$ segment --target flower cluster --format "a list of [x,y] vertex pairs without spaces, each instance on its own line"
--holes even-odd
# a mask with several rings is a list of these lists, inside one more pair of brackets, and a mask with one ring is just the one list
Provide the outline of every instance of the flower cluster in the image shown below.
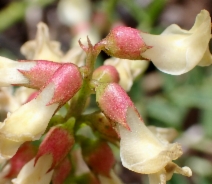
[[[189,31],[181,29],[176,25],[171,25],[160,35],[153,35],[128,27],[120,26],[116,27],[102,40],[93,46],[87,37],[88,44],[84,45],[79,41],[80,46],[72,48],[66,55],[61,52],[59,43],[50,39],[48,28],[44,23],[39,23],[36,39],[29,41],[22,46],[21,52],[26,56],[27,60],[14,61],[0,56],[0,82],[2,99],[8,99],[3,110],[8,112],[6,119],[0,124],[0,155],[3,166],[0,182],[11,182],[15,184],[27,184],[31,183],[40,184],[61,184],[65,182],[74,183],[88,183],[97,184],[112,183],[117,184],[122,182],[113,170],[116,160],[112,150],[112,146],[120,146],[120,156],[123,166],[137,173],[148,174],[150,184],[164,184],[176,173],[189,177],[193,174],[189,167],[180,167],[173,162],[183,154],[182,146],[177,143],[171,143],[176,136],[176,131],[172,129],[149,127],[145,125],[137,109],[127,93],[130,89],[134,79],[144,72],[150,60],[160,70],[168,74],[178,75],[189,71],[197,65],[206,66],[212,62],[209,50],[209,42],[211,38],[211,20],[209,14],[206,10],[202,10],[197,16],[194,26]],[[24,89],[26,95],[20,103],[16,99],[10,92],[6,91],[5,87],[12,89],[23,86],[17,90]],[[95,62],[100,51],[104,51],[109,55],[114,57],[105,61],[103,66],[95,68]],[[98,110],[84,113],[89,104],[91,94],[95,94]],[[27,93],[28,88],[34,89]]]

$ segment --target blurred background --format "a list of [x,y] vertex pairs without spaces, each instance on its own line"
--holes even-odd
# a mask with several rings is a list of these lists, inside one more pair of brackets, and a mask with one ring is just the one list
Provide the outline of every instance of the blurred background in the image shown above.
[[[67,52],[71,46],[76,45],[79,38],[85,39],[88,34],[93,44],[94,44],[107,35],[110,29],[117,25],[124,25],[136,28],[145,32],[149,32],[153,34],[159,34],[168,26],[174,23],[185,29],[190,29],[194,23],[196,15],[203,9],[207,10],[212,14],[212,0],[0,0],[0,56],[4,56],[16,60],[26,58],[20,53],[20,48],[26,41],[35,39],[38,22],[45,22],[49,27],[51,39],[59,41],[63,52]],[[175,174],[172,179],[168,184],[212,184],[212,67],[210,66],[205,68],[197,67],[188,73],[180,76],[173,76],[160,72],[150,62],[148,68],[143,75],[138,77],[135,81],[129,93],[140,113],[141,113],[146,124],[162,127],[174,127],[179,133],[176,141],[181,143],[184,150],[184,155],[176,162],[181,166],[189,166],[193,172],[193,176],[188,178]],[[148,180],[147,176],[134,173],[121,167],[119,174],[125,184],[147,184]],[[98,59],[99,64],[109,57],[105,54],[101,53]]]

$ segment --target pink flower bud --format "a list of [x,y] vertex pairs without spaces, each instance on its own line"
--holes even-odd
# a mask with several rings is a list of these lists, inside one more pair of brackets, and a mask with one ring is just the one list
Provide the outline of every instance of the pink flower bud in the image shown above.
[[93,142],[90,144],[89,145],[86,141],[87,144],[88,145],[83,148],[82,149],[82,153],[85,161],[91,170],[95,173],[107,176],[110,176],[110,171],[114,165],[115,163],[115,159],[111,149],[107,143],[102,141],[103,142]]
[[113,82],[118,83],[119,81],[119,74],[115,67],[110,65],[105,65],[98,67],[94,72],[92,77],[94,80],[98,80],[100,82]]
[[12,178],[16,177],[24,165],[28,162],[33,158],[35,157],[37,150],[37,148],[30,143],[28,142],[26,142],[20,147],[16,153],[9,161],[10,166],[10,170],[9,171],[5,177],[6,178]]
[[119,140],[119,137],[115,130],[112,126],[111,123],[108,118],[106,118],[104,114],[101,112],[95,112],[95,113],[87,115],[85,118],[90,122],[90,125],[94,131],[96,131],[95,130],[99,132],[102,138],[106,138],[108,140],[113,142]]
[[151,46],[147,46],[143,40],[139,30],[133,28],[121,26],[118,26],[111,30],[107,37],[98,43],[96,45],[97,49],[99,47],[103,49],[108,55],[124,59],[129,59],[136,60],[145,59],[140,55],[148,49],[152,47]]
[[[19,70],[21,69],[17,70],[22,73],[27,79],[28,77],[29,83],[25,84],[24,86],[32,88],[39,89],[43,87],[47,81],[51,78],[54,73],[62,64],[49,61],[40,60],[36,61],[30,60],[30,62],[36,62],[36,65],[29,70]],[[20,62],[29,62],[29,60],[20,60]]]
[[130,107],[134,108],[136,110],[133,103],[130,98],[127,94],[121,87],[119,84],[115,83],[111,83],[109,84],[101,84],[96,87],[96,96],[97,104],[98,102],[100,108],[107,117],[114,122],[116,122],[122,124],[125,128],[129,129],[126,118],[127,113],[127,109]]
[[76,65],[69,63],[62,65],[47,82],[47,84],[52,83],[54,84],[54,95],[52,99],[47,105],[50,105],[54,103],[59,103],[60,105],[61,106],[74,96],[75,94],[80,88],[82,84],[82,77],[78,68]]
[[71,170],[71,164],[70,160],[66,157],[58,166],[59,167],[55,168],[55,170],[53,174],[52,181],[53,184],[62,184],[65,180],[69,174]]
[[61,162],[65,157],[71,149],[74,143],[74,139],[72,135],[65,129],[60,127],[54,127],[50,129],[45,138],[41,144],[37,155],[35,159],[35,165],[37,161],[41,156],[48,154],[52,155],[53,161],[49,171],[51,170]]

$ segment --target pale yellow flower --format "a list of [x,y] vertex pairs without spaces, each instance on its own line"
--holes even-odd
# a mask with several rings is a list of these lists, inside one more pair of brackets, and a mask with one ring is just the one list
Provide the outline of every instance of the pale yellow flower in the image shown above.
[[35,40],[31,40],[26,42],[21,48],[21,53],[29,60],[45,60],[63,63],[73,63],[77,65],[78,66],[83,66],[85,61],[86,54],[81,48],[78,43],[79,38],[81,37],[85,37],[85,39],[87,35],[87,31],[84,36],[80,35],[78,35],[76,39],[75,37],[73,43],[74,46],[65,54],[61,51],[60,47],[60,43],[56,41],[50,39],[50,35],[48,26],[44,23],[40,22],[37,26],[37,32]]
[[58,62],[62,59],[61,58],[63,55],[62,51],[60,49],[60,43],[56,41],[50,39],[49,30],[46,24],[45,24],[41,22],[37,25],[38,30],[37,33],[35,40],[31,40],[26,42],[21,48],[21,52],[27,59],[32,60],[48,60]]
[[0,57],[0,86],[2,87],[9,86],[12,84],[26,84],[29,82],[27,78],[21,74],[18,70],[26,70],[26,71],[31,69],[32,68],[36,65],[36,62],[17,62],[13,60],[8,59],[3,57]]
[[141,36],[146,44],[153,47],[140,54],[144,57],[150,59],[157,68],[163,72],[174,75],[179,75],[185,73],[189,71],[198,65],[204,66],[208,65],[212,63],[211,57],[208,49],[209,45],[209,42],[211,38],[211,19],[208,11],[202,10],[197,16],[195,22],[193,26],[189,31],[185,30],[174,24],[170,26],[160,35],[153,35],[141,32]]
[[52,98],[54,94],[54,85],[50,83],[38,96],[37,98],[23,105],[18,109],[11,114],[8,114],[8,116],[2,124],[1,122],[0,133],[0,156],[4,158],[9,158],[13,156],[16,152],[20,145],[27,141],[38,140],[44,132],[47,126],[50,119],[60,104],[56,103],[51,105],[46,105]]
[[[186,167],[181,168],[172,162],[172,160],[176,160],[178,158],[182,155],[182,150],[181,146],[177,143],[171,144],[161,136],[157,137],[149,130],[138,116],[138,115],[133,109],[129,107],[127,113],[127,122],[130,128],[130,131],[124,127],[120,125],[118,125],[120,135],[121,139],[120,144],[120,153],[121,159],[123,166],[135,172],[143,174],[149,174],[150,184],[165,184],[167,180],[169,180],[174,172],[187,176],[191,176],[191,172],[190,168]],[[161,135],[159,131],[159,135]]]

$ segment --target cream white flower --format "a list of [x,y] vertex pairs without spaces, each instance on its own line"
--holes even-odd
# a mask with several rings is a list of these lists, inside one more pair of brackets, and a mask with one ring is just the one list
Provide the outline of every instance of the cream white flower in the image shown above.
[[63,55],[62,51],[60,49],[60,44],[59,42],[50,40],[49,30],[46,24],[45,24],[41,22],[37,25],[38,30],[37,33],[35,40],[32,40],[25,43],[21,48],[21,52],[27,59],[34,60],[48,60],[57,62],[61,61],[61,58]]
[[51,180],[53,173],[54,170],[48,171],[51,166],[52,162],[52,158],[51,155],[42,155],[35,164],[35,159],[33,159],[26,164],[21,170],[17,177],[18,178],[16,178],[12,180],[13,184],[49,184]]
[[36,62],[17,62],[13,60],[8,59],[3,57],[0,57],[0,86],[2,87],[9,86],[12,84],[26,84],[29,82],[27,78],[23,75],[17,70],[25,70],[27,71],[34,67],[36,64]]
[[127,113],[127,122],[130,128],[130,131],[123,127],[124,126],[119,125],[119,131],[121,139],[120,146],[120,153],[121,159],[123,166],[135,172],[145,174],[149,174],[150,182],[152,184],[159,184],[157,183],[165,184],[167,180],[169,180],[174,172],[179,173],[186,176],[191,176],[191,172],[190,168],[186,167],[181,168],[172,162],[172,160],[175,160],[182,155],[182,150],[181,146],[177,143],[170,144],[165,140],[161,137],[159,138],[152,133],[145,125],[138,116],[138,115],[133,109],[129,107]]
[[3,123],[1,123],[0,132],[0,153],[1,157],[5,158],[9,158],[13,156],[16,152],[19,146],[26,141],[30,141],[39,139],[44,132],[47,126],[50,119],[59,105],[59,103],[55,103],[51,105],[46,105],[52,98],[54,94],[54,85],[50,83],[38,96],[37,98],[25,104],[15,111],[10,115],[10,113]]
[[145,33],[141,33],[142,38],[146,44],[153,47],[147,50],[143,53],[141,55],[146,58],[150,59],[157,68],[162,71],[169,74],[175,75],[179,75],[187,72],[194,68],[197,65],[205,66],[211,64],[211,57],[209,53],[208,46],[209,48],[209,42],[211,38],[211,19],[208,11],[202,10],[197,16],[195,22],[193,26],[189,31],[181,29],[178,25],[172,25],[167,28],[161,35],[153,35]]
[[[21,53],[29,60],[46,60],[63,63],[73,63],[77,65],[78,66],[83,66],[85,61],[86,54],[81,48],[78,43],[78,41],[82,35],[78,35],[76,39],[75,37],[73,43],[74,46],[65,54],[64,55],[60,49],[60,43],[56,41],[50,39],[49,30],[47,25],[41,22],[37,25],[37,32],[35,40],[27,41],[21,48]],[[86,39],[86,37],[88,33],[86,32],[84,36]],[[95,41],[99,39],[98,37]]]
[[110,65],[114,66],[117,70],[119,74],[120,78],[120,82],[119,83],[125,91],[129,91],[131,88],[133,84],[134,79],[144,72],[147,68],[149,63],[149,61],[143,60],[133,60],[114,58],[109,58],[111,59],[107,59],[104,63],[104,65]]

